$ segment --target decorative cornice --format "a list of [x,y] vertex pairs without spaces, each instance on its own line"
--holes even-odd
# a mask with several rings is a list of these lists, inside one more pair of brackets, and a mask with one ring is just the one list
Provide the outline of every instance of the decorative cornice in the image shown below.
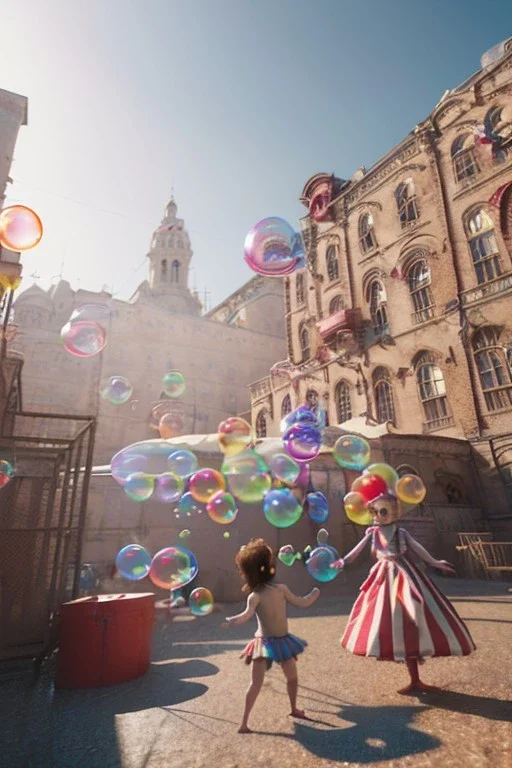
[[382,204],[376,201],[365,201],[355,205],[351,210],[351,213],[355,213],[360,210],[364,211],[365,209],[376,210],[380,212],[383,210]]
[[421,151],[415,137],[409,145],[385,162],[378,166],[374,172],[370,171],[354,188],[351,187],[346,197],[349,209],[362,197],[369,191],[377,189],[387,180],[391,177],[400,173],[404,173],[409,170],[425,170],[427,166],[416,164],[408,165],[407,162],[418,155]]

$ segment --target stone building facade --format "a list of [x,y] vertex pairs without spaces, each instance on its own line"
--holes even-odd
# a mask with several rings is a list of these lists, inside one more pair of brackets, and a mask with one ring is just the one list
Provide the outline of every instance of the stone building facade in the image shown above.
[[[153,236],[148,256],[149,276],[139,287],[129,301],[121,301],[104,292],[74,291],[64,279],[46,291],[35,285],[20,293],[14,305],[14,321],[19,331],[11,348],[24,356],[23,401],[25,409],[91,415],[98,419],[95,454],[95,464],[106,464],[117,451],[130,443],[158,436],[151,411],[159,404],[175,413],[179,427],[176,434],[215,433],[220,420],[249,410],[250,400],[247,384],[267,371],[273,361],[285,354],[283,287],[268,278],[255,277],[208,315],[201,315],[202,308],[197,295],[188,289],[188,273],[192,252],[184,221],[177,216],[177,204],[171,199]],[[69,355],[61,342],[60,331],[75,308],[88,304],[101,306],[106,314],[102,321],[106,328],[107,346],[97,356],[85,359]],[[101,382],[114,375],[127,377],[134,389],[131,401],[121,406],[112,405],[100,397]],[[183,397],[169,402],[162,390],[162,378],[168,370],[179,370],[184,375],[187,387]]]
[[[455,438],[471,442],[481,474],[483,497],[491,498],[496,514],[507,516],[506,488],[512,476],[512,45],[510,38],[482,57],[482,68],[457,88],[446,92],[431,114],[371,169],[360,168],[349,181],[319,173],[307,182],[300,198],[309,211],[302,223],[309,265],[285,279],[287,359],[274,365],[269,375],[251,385],[253,420],[260,435],[278,435],[281,416],[306,400],[323,412],[324,422],[349,429],[354,418],[364,416],[368,424],[383,423],[391,434],[428,436],[434,438]],[[453,477],[452,492],[462,499],[467,492],[460,477]]]

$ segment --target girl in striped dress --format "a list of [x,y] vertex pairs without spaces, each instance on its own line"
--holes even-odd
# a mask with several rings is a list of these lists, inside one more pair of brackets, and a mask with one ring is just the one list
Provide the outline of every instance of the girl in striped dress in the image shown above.
[[256,635],[244,649],[242,656],[247,664],[252,664],[251,682],[247,691],[242,722],[239,729],[239,733],[249,733],[248,718],[263,684],[265,673],[271,667],[273,662],[280,664],[287,681],[287,689],[291,707],[290,716],[305,718],[305,713],[296,706],[298,687],[296,663],[297,656],[302,653],[308,643],[288,632],[286,609],[287,603],[301,607],[308,607],[316,601],[320,593],[319,588],[314,588],[308,595],[301,597],[294,595],[286,585],[274,582],[275,566],[275,556],[269,545],[262,539],[252,539],[247,545],[242,547],[236,557],[236,563],[244,582],[243,591],[248,593],[246,609],[241,613],[227,618],[223,626],[229,626],[246,622],[255,614],[258,624]]
[[418,664],[426,657],[466,656],[476,649],[468,629],[450,602],[415,562],[418,558],[428,565],[447,573],[454,573],[453,567],[445,561],[435,559],[404,529],[396,525],[402,511],[399,502],[392,494],[383,494],[367,505],[376,523],[366,530],[366,535],[349,554],[333,563],[331,567],[340,569],[354,561],[371,542],[371,552],[378,559],[360,590],[341,641],[341,646],[354,654],[390,661],[406,662],[411,682],[398,692],[405,695],[414,691],[433,691],[437,689],[424,683],[419,676]]

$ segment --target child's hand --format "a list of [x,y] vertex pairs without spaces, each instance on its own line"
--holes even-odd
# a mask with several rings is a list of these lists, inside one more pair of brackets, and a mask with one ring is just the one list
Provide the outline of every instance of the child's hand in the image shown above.
[[343,558],[341,558],[337,560],[330,564],[330,568],[334,569],[341,570],[344,568],[344,563]]
[[440,560],[439,562],[438,560],[435,567],[443,572],[450,574],[455,574],[456,572],[454,566],[448,562],[444,560]]

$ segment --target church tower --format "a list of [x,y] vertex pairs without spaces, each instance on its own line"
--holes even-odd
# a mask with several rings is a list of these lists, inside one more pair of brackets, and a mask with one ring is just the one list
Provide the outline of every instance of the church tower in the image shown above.
[[201,304],[197,296],[190,292],[188,285],[188,275],[190,263],[193,253],[191,249],[190,238],[185,228],[183,219],[177,218],[177,205],[172,195],[164,211],[164,216],[159,227],[155,231],[152,238],[150,250],[147,256],[149,260],[149,282],[139,288],[137,292],[140,296],[153,301],[173,312],[196,315],[201,314]]

